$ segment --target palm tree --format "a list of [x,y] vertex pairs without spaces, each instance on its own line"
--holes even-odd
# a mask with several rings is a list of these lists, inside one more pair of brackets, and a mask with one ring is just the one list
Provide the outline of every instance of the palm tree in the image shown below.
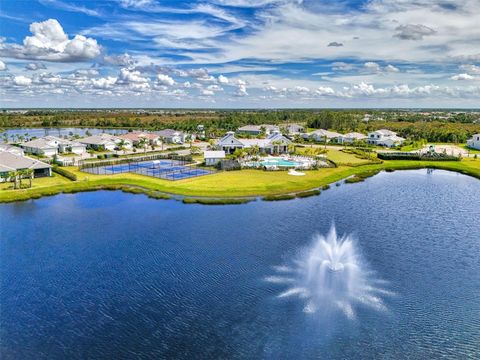
[[117,147],[119,151],[123,151],[123,154],[125,154],[125,150],[126,142],[124,139],[122,139],[118,142]]
[[144,153],[146,153],[146,148],[148,144],[148,140],[147,139],[142,137],[139,141],[138,144],[139,147],[144,149]]
[[26,176],[27,176],[29,180],[29,188],[33,187],[32,186],[32,181],[34,173],[35,172],[31,169],[28,169],[24,170],[25,177]]
[[11,181],[13,178],[14,185],[14,189],[17,189],[18,187],[18,172],[16,171],[11,171],[9,172],[8,173],[8,177]]

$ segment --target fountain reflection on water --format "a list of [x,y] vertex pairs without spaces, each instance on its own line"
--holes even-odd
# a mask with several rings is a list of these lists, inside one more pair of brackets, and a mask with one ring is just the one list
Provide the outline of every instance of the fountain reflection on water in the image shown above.
[[381,311],[387,311],[382,296],[394,294],[383,288],[386,282],[376,278],[374,273],[370,270],[365,260],[363,259],[356,243],[351,235],[337,236],[336,230],[333,225],[326,237],[318,234],[314,236],[311,246],[305,249],[292,261],[291,265],[274,267],[277,275],[265,278],[269,282],[288,285],[290,287],[277,296],[283,298],[295,296],[305,301],[304,312],[309,313],[322,313],[328,316],[339,311],[350,319],[355,319],[355,309],[361,305]]

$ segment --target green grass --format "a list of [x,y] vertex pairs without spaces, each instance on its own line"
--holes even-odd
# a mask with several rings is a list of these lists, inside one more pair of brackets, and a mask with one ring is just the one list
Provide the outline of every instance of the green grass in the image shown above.
[[327,158],[333,161],[336,165],[357,166],[364,165],[372,163],[372,161],[358,157],[354,154],[348,153],[338,150],[332,149],[327,150]]
[[307,171],[305,176],[298,177],[289,175],[285,172],[270,172],[258,170],[249,170],[222,172],[210,175],[176,181],[170,181],[129,173],[113,175],[93,175],[81,172],[77,168],[71,167],[65,168],[77,176],[77,181],[73,182],[57,174],[50,178],[34,179],[32,189],[12,190],[12,183],[0,184],[0,202],[16,201],[67,192],[87,191],[105,189],[120,190],[134,188],[142,189],[132,191],[144,193],[148,196],[164,198],[171,194],[210,198],[231,198],[265,196],[270,196],[299,193],[322,187],[353,175],[384,170],[388,171],[427,168],[435,168],[455,171],[472,176],[480,179],[480,159],[464,159],[460,161],[451,161],[439,162],[399,160],[395,161],[385,161],[380,164],[372,164],[356,166],[340,166],[336,168],[325,168],[317,170]]

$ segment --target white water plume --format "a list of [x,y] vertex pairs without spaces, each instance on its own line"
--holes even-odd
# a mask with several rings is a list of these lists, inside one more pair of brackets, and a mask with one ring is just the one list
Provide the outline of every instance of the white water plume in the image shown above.
[[277,284],[282,284],[289,286],[277,296],[281,298],[297,297],[305,302],[304,312],[309,313],[323,312],[328,315],[338,310],[350,319],[354,319],[356,315],[355,309],[360,306],[364,306],[381,311],[385,311],[386,307],[381,297],[394,294],[378,286],[383,285],[387,282],[375,278],[373,272],[369,270],[366,262],[362,257],[356,243],[351,235],[337,236],[336,230],[333,225],[327,236],[315,235],[312,244],[288,265],[275,266],[276,275],[265,278],[266,281]]

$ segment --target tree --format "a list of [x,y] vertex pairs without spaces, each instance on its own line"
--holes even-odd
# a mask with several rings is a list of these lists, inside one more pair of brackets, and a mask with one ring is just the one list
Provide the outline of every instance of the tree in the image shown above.
[[196,146],[192,146],[190,149],[191,156],[192,155],[199,155],[201,151],[200,147]]
[[122,139],[118,142],[117,147],[119,151],[123,151],[123,154],[125,154],[126,146],[126,141],[123,139]]
[[144,151],[144,153],[146,153],[146,149],[148,144],[148,140],[147,139],[142,137],[142,139],[141,137],[138,143],[138,145],[141,149],[142,147]]
[[13,178],[14,185],[14,189],[17,189],[18,187],[18,172],[16,171],[11,171],[9,172],[8,173],[8,177],[11,181]]

